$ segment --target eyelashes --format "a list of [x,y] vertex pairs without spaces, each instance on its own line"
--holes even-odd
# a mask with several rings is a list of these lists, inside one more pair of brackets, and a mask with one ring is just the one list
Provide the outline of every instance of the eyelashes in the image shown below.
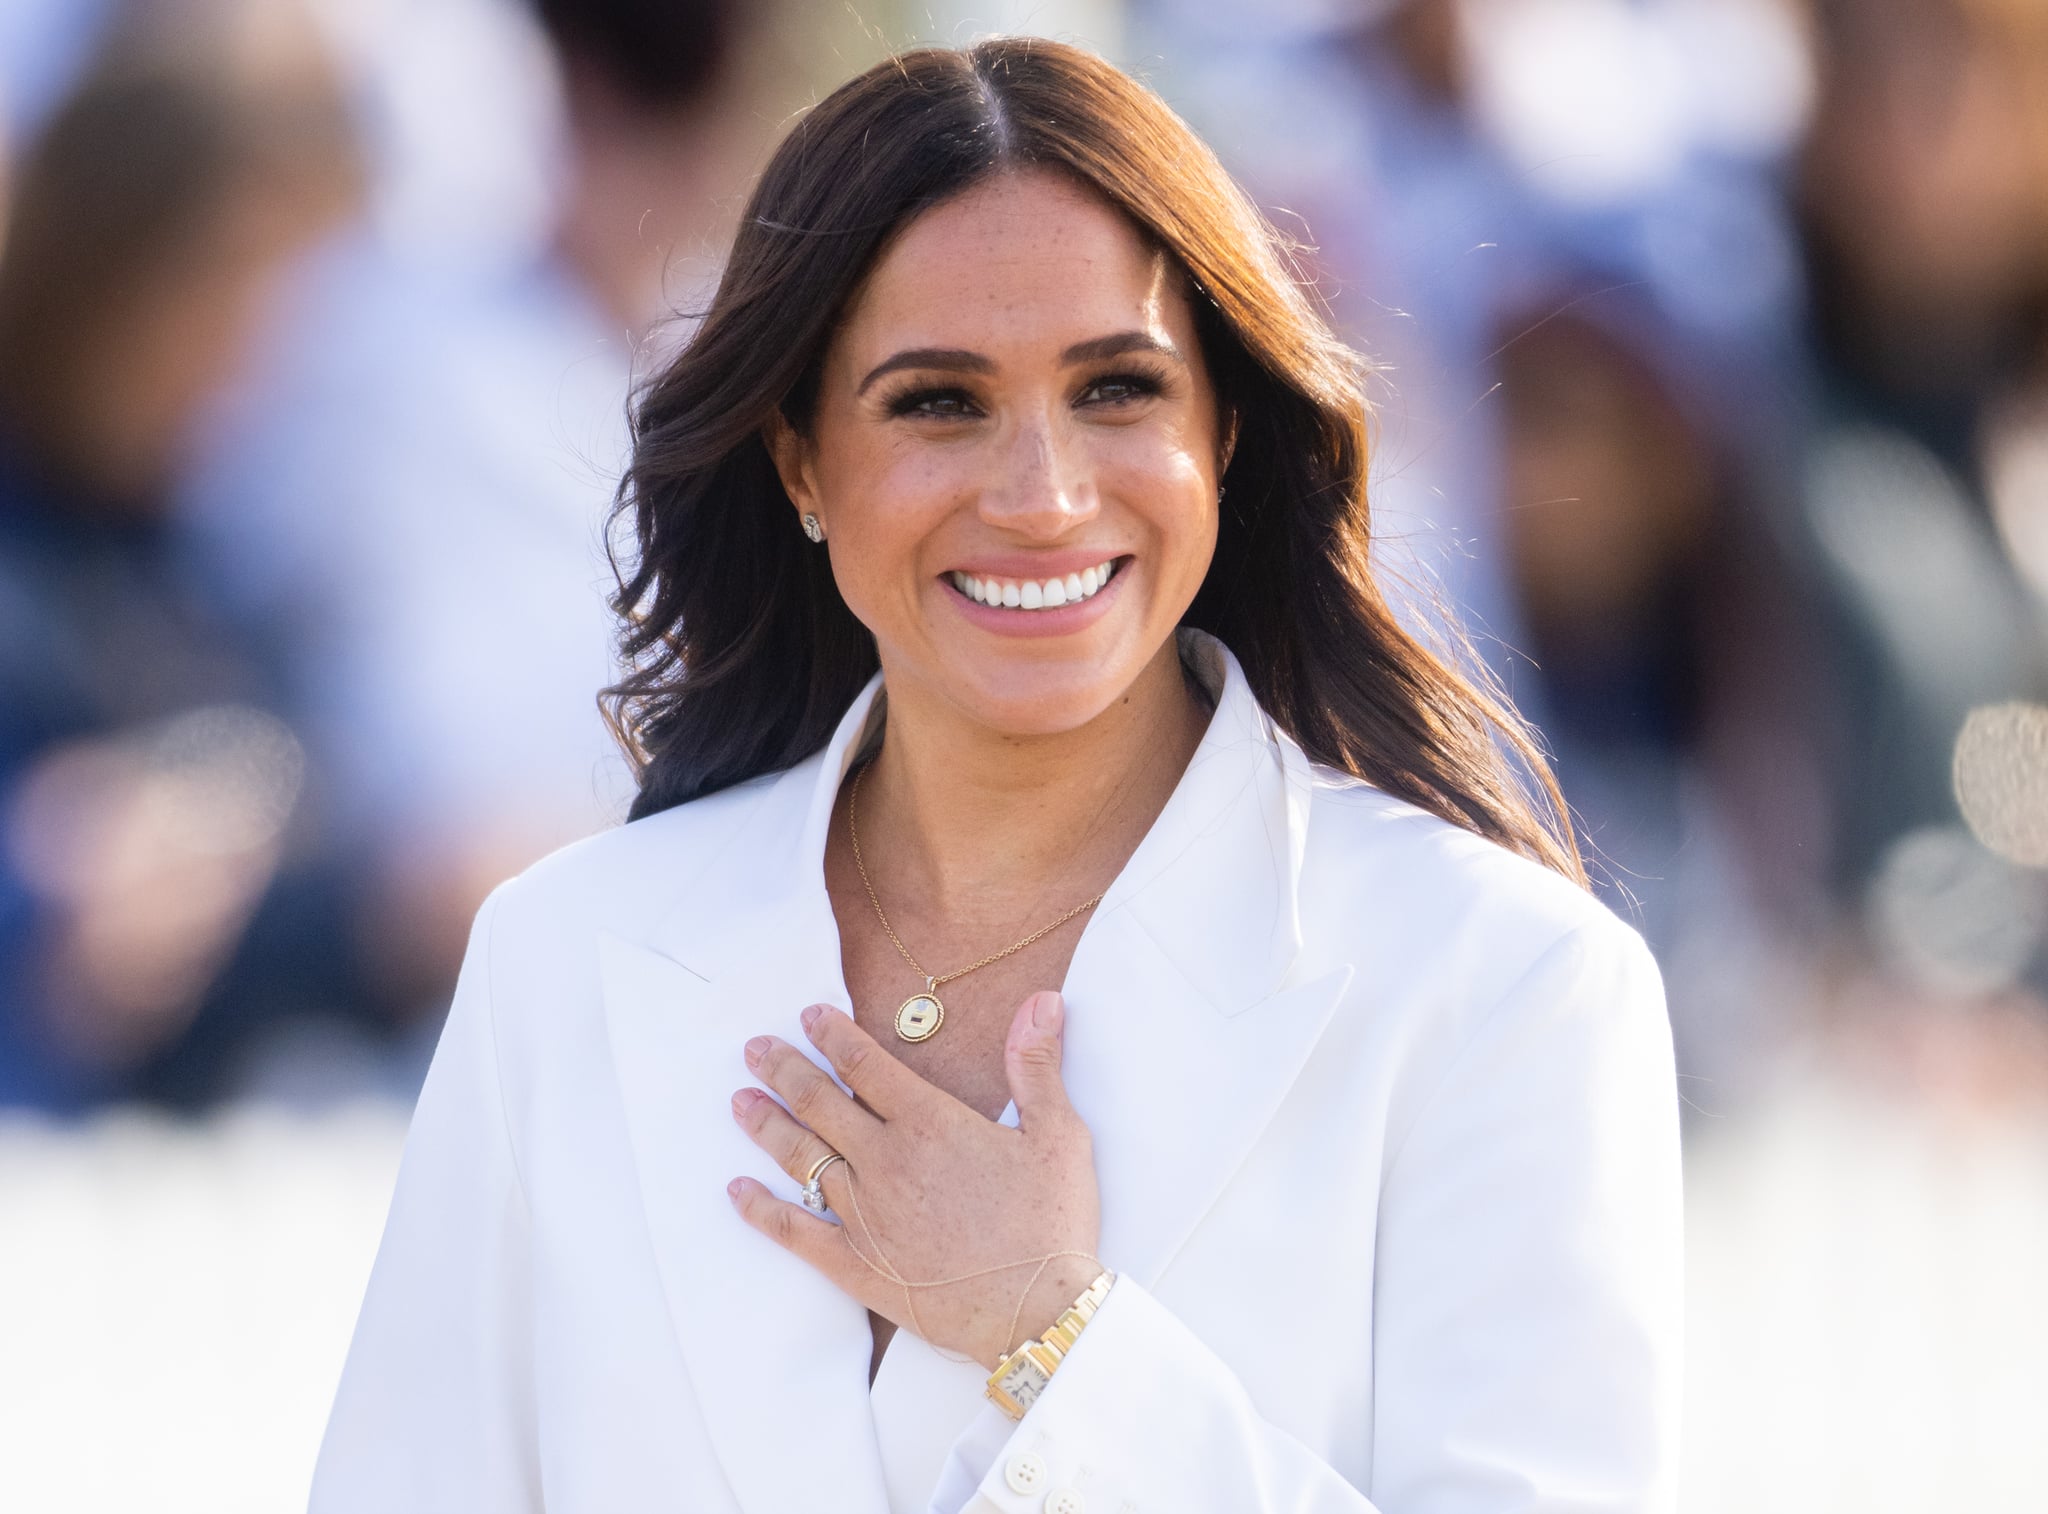
[[[924,416],[939,418],[967,417],[979,413],[977,402],[970,391],[960,385],[911,384],[884,397],[882,405],[889,417]],[[1078,394],[1076,403],[1117,406],[1166,392],[1170,381],[1164,371],[1136,366],[1091,378]],[[1101,396],[1090,401],[1091,394]]]
[[885,412],[892,418],[918,414],[951,416],[971,413],[973,400],[966,390],[958,387],[913,386],[884,399]]
[[1169,380],[1164,370],[1132,369],[1104,375],[1092,381],[1084,392],[1109,388],[1122,388],[1127,392],[1120,398],[1129,399],[1161,394],[1168,386]]

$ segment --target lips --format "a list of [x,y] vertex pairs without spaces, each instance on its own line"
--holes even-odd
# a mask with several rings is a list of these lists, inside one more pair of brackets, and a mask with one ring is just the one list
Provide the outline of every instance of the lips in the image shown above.
[[954,571],[946,576],[960,593],[977,603],[997,608],[1028,612],[1054,609],[1089,600],[1112,580],[1119,567],[1120,559],[1111,559],[1076,572],[1039,579],[1002,577]]

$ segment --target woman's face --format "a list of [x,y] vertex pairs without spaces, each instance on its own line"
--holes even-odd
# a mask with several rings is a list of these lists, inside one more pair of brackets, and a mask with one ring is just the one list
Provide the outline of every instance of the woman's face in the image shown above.
[[992,179],[919,216],[891,243],[852,304],[828,352],[808,438],[775,427],[770,442],[793,502],[822,521],[836,581],[851,610],[874,633],[892,696],[936,698],[977,723],[1017,736],[1073,730],[1103,712],[1161,655],[1206,573],[1216,541],[1220,418],[1181,273],[1118,211],[1062,175],[1029,170]]

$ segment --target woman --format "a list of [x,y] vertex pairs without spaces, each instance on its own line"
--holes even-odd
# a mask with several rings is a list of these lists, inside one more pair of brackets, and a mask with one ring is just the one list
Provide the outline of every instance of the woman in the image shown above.
[[423,1097],[315,1482],[317,1509],[1078,1510],[1651,1509],[1671,1503],[1678,1299],[1676,1099],[1657,975],[1638,938],[1585,894],[1575,854],[1522,799],[1495,740],[1542,767],[1511,717],[1397,628],[1368,572],[1363,409],[1354,362],[1313,315],[1253,209],[1157,98],[1085,53],[1021,38],[895,58],[837,92],[799,125],[765,172],[702,330],[642,401],[625,495],[640,554],[618,597],[636,670],[614,691],[617,720],[643,764],[632,824],[564,851],[497,890],[479,915],[454,1008]]

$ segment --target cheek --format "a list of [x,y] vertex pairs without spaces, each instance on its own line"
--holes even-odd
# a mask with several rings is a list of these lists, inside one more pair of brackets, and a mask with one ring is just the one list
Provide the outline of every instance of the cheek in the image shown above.
[[1164,578],[1173,582],[1189,576],[1198,584],[1207,568],[1217,537],[1218,509],[1214,482],[1202,456],[1181,445],[1161,446],[1156,440],[1148,444],[1138,443],[1105,460],[1104,493],[1119,499],[1145,522],[1157,541],[1155,548]]
[[1171,550],[1174,578],[1177,585],[1180,609],[1184,612],[1207,575],[1214,556],[1218,535],[1218,512],[1213,495],[1203,492],[1198,501],[1191,501],[1189,509],[1178,523]]
[[915,592],[924,575],[919,556],[925,544],[962,497],[969,478],[957,458],[937,449],[872,445],[840,453],[841,464],[820,478],[820,490],[829,525],[835,577],[850,608],[872,627],[891,616],[893,607]]

